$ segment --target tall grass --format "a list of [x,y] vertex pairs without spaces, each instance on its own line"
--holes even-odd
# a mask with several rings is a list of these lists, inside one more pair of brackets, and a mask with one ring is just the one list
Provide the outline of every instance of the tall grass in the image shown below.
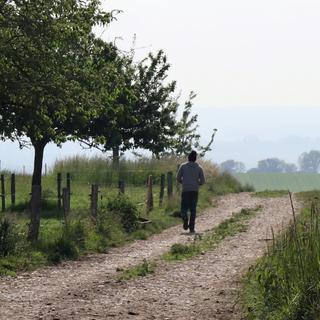
[[[160,175],[165,174],[170,171],[176,172],[180,164],[181,164],[187,160],[185,158],[167,157],[159,159],[150,158],[126,159],[121,159],[117,169],[109,158],[100,156],[91,157],[79,156],[74,156],[63,159],[57,160],[50,171],[54,176],[58,173],[71,173],[74,181],[85,181],[91,183],[99,183],[103,185],[108,185],[117,184],[120,178],[121,179],[125,180],[127,184],[140,185],[145,184],[149,175],[153,175],[156,185],[160,180]],[[216,165],[209,160],[199,159],[199,163],[203,168],[206,174],[209,178],[214,177],[219,175],[219,171]]]
[[306,320],[319,319],[320,313],[320,217],[319,201],[312,204],[310,209],[305,209],[299,217],[290,223],[288,230],[280,234],[274,239],[267,255],[261,259],[248,273],[245,281],[244,298],[244,303],[246,311],[246,319],[251,320],[255,319],[276,320]]
[[253,187],[247,184],[243,185],[233,176],[226,172],[224,172],[220,174],[212,175],[208,180],[208,187],[211,192],[217,195],[221,195],[229,193],[237,193],[246,191],[250,192],[255,191]]
[[91,183],[98,183],[104,185],[116,185],[119,180],[125,180],[126,184],[139,185],[145,184],[149,175],[153,175],[156,184],[160,179],[161,174],[171,171],[175,172],[179,163],[184,161],[174,158],[154,159],[144,158],[140,158],[136,160],[124,159],[120,160],[119,167],[115,168],[110,158],[98,156],[90,158],[83,156],[75,156],[56,161],[52,169],[52,173],[55,174],[59,172],[63,173],[70,172],[74,181],[85,181]]

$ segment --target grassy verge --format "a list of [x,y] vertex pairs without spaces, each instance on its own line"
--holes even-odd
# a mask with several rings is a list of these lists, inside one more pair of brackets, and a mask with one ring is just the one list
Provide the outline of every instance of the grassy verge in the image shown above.
[[144,277],[148,275],[149,274],[151,274],[155,273],[156,267],[156,263],[154,262],[149,262],[145,260],[140,264],[136,265],[132,267],[122,271],[118,278],[119,281],[121,281],[133,279],[139,277]]
[[243,209],[238,213],[235,214],[230,218],[226,220],[221,223],[211,231],[203,236],[195,237],[193,244],[181,244],[177,243],[172,246],[169,252],[163,255],[164,260],[169,261],[183,260],[192,258],[214,248],[222,241],[227,237],[233,236],[241,232],[245,232],[247,230],[247,226],[246,222],[257,213],[260,209],[260,207],[253,209]]
[[[97,220],[93,221],[88,215],[86,211],[75,211],[71,212],[67,227],[62,218],[45,218],[41,219],[41,224],[39,240],[33,243],[26,242],[28,218],[24,217],[9,215],[4,216],[0,220],[0,275],[15,275],[16,272],[23,271],[32,270],[45,265],[57,264],[63,260],[76,259],[80,256],[94,252],[106,252],[111,247],[115,247],[123,245],[128,242],[138,239],[144,240],[153,234],[158,233],[167,228],[175,225],[181,222],[180,218],[174,216],[170,214],[166,213],[167,207],[160,208],[156,208],[147,215],[140,212],[138,208],[129,198],[125,197],[121,200],[117,197],[108,200],[113,204],[115,203],[120,204],[117,208],[105,206],[99,210]],[[148,225],[140,225],[138,222],[138,216],[152,220]],[[1,234],[1,224],[7,225],[11,226]]]
[[[8,242],[9,249],[0,256],[0,275],[15,275],[16,272],[22,271],[33,270],[42,266],[60,263],[62,260],[75,259],[82,255],[94,252],[102,253],[107,252],[110,247],[118,247],[135,240],[145,240],[154,234],[159,233],[163,230],[181,223],[181,218],[178,216],[180,199],[178,195],[161,208],[157,207],[148,214],[140,210],[138,206],[127,198],[126,202],[129,207],[129,214],[123,217],[120,211],[124,212],[123,207],[118,210],[111,210],[106,205],[99,210],[97,221],[92,221],[85,210],[71,212],[69,219],[68,227],[66,227],[62,218],[56,217],[42,218],[40,232],[39,241],[32,243],[26,242],[28,220],[26,217],[12,214],[8,214],[3,217],[1,221],[8,221],[11,227],[7,235],[4,235],[3,242]],[[211,205],[212,194],[204,190],[199,198],[199,207],[204,208]],[[138,216],[152,221],[145,225],[139,225],[136,219]],[[119,197],[109,199],[112,203],[116,202],[120,202]],[[0,252],[3,251],[1,247],[1,232],[0,235]]]
[[271,246],[267,255],[260,259],[256,265],[252,267],[246,276],[243,294],[243,300],[245,315],[245,319],[252,320],[264,319],[267,320],[306,320],[319,319],[320,309],[319,305],[320,299],[320,221],[319,199],[320,192],[309,192],[300,194],[299,197],[304,200],[307,206],[297,218],[296,223],[292,222],[287,231],[283,232],[275,238]]

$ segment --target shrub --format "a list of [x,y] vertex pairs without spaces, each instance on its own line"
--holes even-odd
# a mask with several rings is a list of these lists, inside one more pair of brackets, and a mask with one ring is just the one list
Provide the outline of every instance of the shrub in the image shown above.
[[107,238],[103,235],[92,232],[93,233],[90,233],[88,238],[87,241],[87,249],[90,251],[95,251],[101,253],[105,253],[108,247],[108,242]]
[[121,194],[114,198],[109,200],[107,206],[107,210],[111,213],[120,217],[120,221],[122,225],[126,232],[132,232],[137,229],[137,223],[139,215],[139,212],[135,204],[127,197]]
[[0,256],[4,257],[14,252],[18,241],[18,235],[13,225],[9,220],[4,218],[4,219],[0,220]]
[[233,192],[237,193],[245,191],[254,191],[254,189],[252,186],[248,185],[243,186],[237,179],[230,174],[226,172],[223,172],[223,173],[219,175],[214,177],[208,181],[209,188],[209,192],[210,191],[218,195],[223,195],[229,193],[233,193]]
[[62,233],[61,236],[52,243],[48,245],[47,252],[48,250],[48,259],[51,263],[56,264],[60,262],[65,259],[72,258],[74,258],[73,259],[78,257],[79,253],[77,246],[75,242],[76,237],[76,233],[75,233],[71,230],[73,229],[65,228]]
[[108,210],[102,209],[98,211],[96,222],[96,232],[106,237],[109,237],[110,235],[110,228],[113,223],[114,225],[116,221],[111,221],[111,218],[109,213]]
[[75,222],[68,227],[68,235],[70,240],[75,243],[75,245],[81,249],[85,249],[85,243],[86,235],[84,223],[83,223],[79,220]]

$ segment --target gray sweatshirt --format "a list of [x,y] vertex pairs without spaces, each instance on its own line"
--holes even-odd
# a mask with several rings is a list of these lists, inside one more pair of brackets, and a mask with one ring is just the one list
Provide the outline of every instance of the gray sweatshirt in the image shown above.
[[197,163],[195,162],[186,162],[181,165],[178,171],[177,176],[177,181],[182,184],[182,192],[189,191],[194,191],[198,192],[199,188],[199,186],[205,183],[205,179],[202,167]]

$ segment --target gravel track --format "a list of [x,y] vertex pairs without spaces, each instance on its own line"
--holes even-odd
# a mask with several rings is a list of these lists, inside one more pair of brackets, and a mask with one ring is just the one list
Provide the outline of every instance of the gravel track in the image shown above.
[[[248,222],[249,226],[248,231],[227,239],[220,244],[217,248],[189,261],[171,264],[161,263],[155,275],[123,282],[116,281],[117,269],[123,269],[141,262],[145,259],[155,259],[168,250],[175,243],[185,243],[193,240],[193,236],[187,235],[180,226],[173,227],[144,241],[136,241],[124,247],[110,250],[107,254],[93,255],[79,261],[68,262],[56,267],[47,267],[31,273],[22,274],[15,278],[0,278],[0,319],[143,319],[241,319],[234,307],[241,277],[251,264],[265,251],[266,245],[265,239],[270,237],[270,227],[277,231],[291,219],[290,203],[287,197],[266,199],[254,197],[247,193],[227,195],[214,200],[214,205],[197,218],[197,232],[205,232],[211,229],[243,208],[253,208],[262,205],[262,212]],[[294,205],[299,209],[299,202]]]

